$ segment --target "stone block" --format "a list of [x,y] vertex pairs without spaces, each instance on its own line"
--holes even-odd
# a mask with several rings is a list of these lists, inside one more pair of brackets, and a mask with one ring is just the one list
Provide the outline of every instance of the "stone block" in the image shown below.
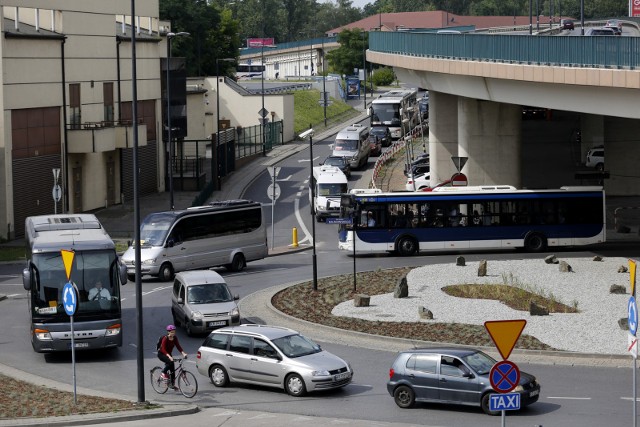
[[369,307],[370,305],[370,296],[365,294],[356,294],[354,298],[354,306],[357,307]]

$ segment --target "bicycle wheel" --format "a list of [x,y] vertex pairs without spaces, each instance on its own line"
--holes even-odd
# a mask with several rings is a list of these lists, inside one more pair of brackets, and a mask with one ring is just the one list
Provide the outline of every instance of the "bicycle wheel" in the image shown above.
[[153,388],[157,393],[162,394],[166,393],[168,389],[168,382],[161,377],[162,371],[161,367],[157,366],[150,371],[150,376],[151,384]]
[[182,370],[177,380],[177,385],[182,394],[187,398],[191,398],[195,396],[198,390],[198,386],[196,378],[190,371]]

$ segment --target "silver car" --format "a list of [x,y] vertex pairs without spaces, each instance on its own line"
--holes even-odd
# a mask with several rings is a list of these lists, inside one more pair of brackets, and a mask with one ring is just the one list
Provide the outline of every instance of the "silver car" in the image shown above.
[[172,295],[172,313],[175,325],[182,325],[189,336],[199,333],[205,333],[221,327],[240,324],[240,313],[236,302],[240,296],[233,296],[223,278],[213,270],[195,270],[179,273],[175,276]]
[[220,329],[211,333],[198,350],[196,363],[198,371],[209,378],[216,387],[225,387],[231,382],[253,384],[284,389],[291,396],[301,396],[308,392],[344,387],[352,381],[353,371],[349,363],[323,349],[311,340],[288,328],[250,324],[239,326]]

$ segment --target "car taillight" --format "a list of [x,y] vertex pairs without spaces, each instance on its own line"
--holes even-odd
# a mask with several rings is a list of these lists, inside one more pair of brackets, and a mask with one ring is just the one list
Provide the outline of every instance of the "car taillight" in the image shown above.
[[201,359],[201,352],[199,351],[197,351],[197,355],[196,357],[197,359]]
[[394,373],[395,373],[393,368],[390,368],[389,373],[389,378],[392,379],[394,375]]

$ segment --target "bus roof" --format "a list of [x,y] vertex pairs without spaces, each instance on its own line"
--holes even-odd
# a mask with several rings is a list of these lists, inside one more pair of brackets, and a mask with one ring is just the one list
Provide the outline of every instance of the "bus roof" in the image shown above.
[[65,250],[115,249],[114,243],[95,215],[89,214],[59,214],[27,217],[25,221],[25,230],[27,243],[32,253],[49,252]]
[[457,196],[489,196],[494,195],[498,196],[511,195],[531,195],[535,194],[548,195],[566,193],[592,193],[596,192],[603,193],[603,187],[599,186],[564,186],[557,189],[516,189],[515,187],[506,185],[498,185],[494,186],[451,187],[441,187],[429,192],[402,192],[372,193],[361,190],[352,190],[351,193],[356,198],[370,199],[368,201],[414,200],[418,201],[439,198],[444,198],[451,199]]

